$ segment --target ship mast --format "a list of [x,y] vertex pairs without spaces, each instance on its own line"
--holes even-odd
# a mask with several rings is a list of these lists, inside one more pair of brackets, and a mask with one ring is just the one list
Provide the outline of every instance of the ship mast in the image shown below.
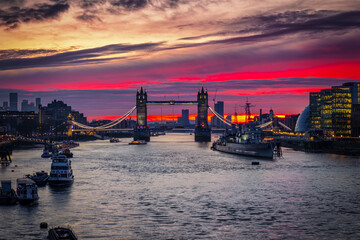
[[246,121],[248,124],[251,118],[251,113],[250,108],[255,106],[250,103],[249,102],[247,97],[246,101],[245,108]]

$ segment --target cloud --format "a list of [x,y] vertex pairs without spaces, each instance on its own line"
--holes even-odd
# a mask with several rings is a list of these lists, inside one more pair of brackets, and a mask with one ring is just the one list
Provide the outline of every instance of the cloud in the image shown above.
[[[222,40],[219,40],[219,43],[229,43],[243,41],[253,41],[267,39],[265,38],[280,37],[286,35],[298,33],[317,33],[327,31],[345,31],[351,29],[360,29],[360,11],[337,12],[324,10],[316,11],[305,10],[305,11],[290,11],[282,13],[270,15],[265,15],[246,17],[227,23],[227,25],[233,29],[235,25],[244,24],[251,24],[252,26],[239,30],[222,31],[203,35],[180,38],[179,40],[195,40],[209,37],[218,36],[237,35],[241,34],[254,33],[253,35],[249,35],[230,38]],[[225,25],[222,22],[220,24]]]
[[37,55],[52,54],[57,52],[57,50],[49,49],[32,49],[34,50],[28,49],[10,49],[8,50],[0,50],[0,60],[10,59],[27,57]]
[[84,9],[94,8],[100,5],[106,4],[107,0],[96,0],[98,1],[90,0],[80,0],[79,2],[79,6]]
[[[259,48],[257,44],[250,45],[245,48],[236,49],[234,48],[226,49],[213,53],[208,52],[203,54],[196,49],[189,55],[181,55],[177,54],[165,59],[152,59],[152,61],[146,61],[146,59],[141,59],[121,65],[117,64],[116,69],[122,69],[126,71],[129,69],[157,69],[163,66],[168,66],[166,68],[152,72],[147,72],[148,76],[157,75],[170,71],[180,71],[176,66],[181,66],[185,69],[192,69],[197,68],[207,72],[215,71],[228,72],[236,71],[247,66],[258,66],[267,63],[280,63],[284,66],[296,68],[304,64],[302,61],[306,61],[310,59],[318,64],[322,62],[345,61],[350,61],[357,60],[360,53],[360,49],[359,34],[354,34],[349,37],[341,37],[329,39],[325,42],[321,39],[306,44],[302,43],[300,47],[295,47],[289,48],[282,44],[280,50],[278,46],[272,47],[263,47]],[[243,40],[227,39],[207,42],[203,43],[166,45],[165,42],[136,44],[132,45],[126,44],[115,44],[94,48],[59,53],[55,50],[48,49],[28,50],[6,50],[0,51],[0,70],[18,69],[36,67],[74,66],[75,64],[104,63],[119,59],[109,55],[115,54],[139,51],[139,54],[146,53],[153,53],[163,51],[170,51],[173,49],[181,49],[226,43],[237,43]],[[30,56],[43,53],[49,56],[38,57]],[[105,71],[111,70],[111,66],[110,68]],[[291,63],[295,61],[295,65]]]
[[[345,79],[322,78],[282,78],[276,79],[241,80],[222,82],[205,82],[204,86],[208,91],[210,100],[214,95],[217,88],[217,96],[216,100],[224,101],[228,112],[233,112],[235,103],[239,108],[239,103],[245,103],[246,97],[259,108],[266,108],[275,107],[282,113],[293,113],[300,112],[304,106],[308,104],[308,92],[323,88],[328,88],[332,86],[340,85],[349,80]],[[8,100],[9,96],[9,92],[19,92],[19,101],[25,98],[33,102],[36,97],[41,97],[43,106],[55,99],[64,101],[74,109],[85,113],[86,116],[97,115],[121,115],[135,105],[135,94],[139,86],[133,86],[121,89],[95,89],[73,90],[35,91],[26,91],[14,88],[8,89],[0,89],[0,99],[4,100]],[[201,82],[183,81],[174,82],[165,82],[154,84],[145,84],[143,87],[147,90],[150,101],[170,99],[181,100],[196,100],[196,94],[199,88],[201,88]],[[151,106],[148,111],[160,113],[160,106]],[[171,113],[172,108],[164,105],[162,109],[163,114]],[[179,112],[186,107],[180,106]],[[241,114],[243,110],[238,108],[238,110]]]
[[25,2],[25,0],[1,0],[0,3],[0,7],[18,6],[22,6]]
[[146,7],[148,2],[146,1],[148,0],[110,0],[110,4],[113,6],[120,7],[124,9],[129,11],[136,10]]
[[149,4],[155,8],[155,9],[159,9],[164,10],[168,8],[175,8],[179,6],[179,4],[183,4],[188,3],[188,1],[180,0],[149,0]]
[[76,17],[79,20],[86,22],[92,22],[97,21],[102,22],[102,21],[96,14],[96,12],[91,12],[93,13],[84,12],[84,13]]
[[[124,15],[130,12],[141,11],[139,10],[148,9],[156,11],[165,11],[168,9],[175,9],[182,5],[195,6],[199,7],[200,6],[203,8],[211,2],[219,2],[214,0],[198,0],[194,1],[184,0],[101,0],[97,1],[89,0],[80,0],[75,2],[77,6],[83,10],[82,14],[76,17],[78,19],[82,21],[92,22],[94,20],[101,20],[104,15],[108,15],[109,13],[113,15]],[[92,10],[91,14],[88,13]]]
[[[137,51],[147,50],[151,50],[163,44],[163,41],[158,43],[154,43],[130,44],[116,44],[108,45],[100,47],[81,50],[64,52],[65,53],[58,53],[50,56],[46,56],[29,58],[20,58],[0,59],[0,70],[6,70],[13,69],[26,68],[52,66],[58,66],[69,65],[77,63],[81,63],[83,64],[108,61],[120,58],[110,58],[102,59],[97,57],[103,57],[107,55],[123,53]],[[17,50],[3,51],[3,55],[11,55],[16,56],[16,51],[18,55],[22,53],[27,54],[37,52],[50,52],[54,50],[48,50],[40,49],[38,50]]]
[[53,4],[43,3],[34,5],[30,8],[24,8],[13,5],[5,10],[0,9],[0,26],[4,26],[8,29],[13,29],[18,27],[22,23],[41,21],[44,21],[49,19],[53,19],[59,17],[61,13],[66,12],[70,7],[66,0],[62,1],[58,1]]

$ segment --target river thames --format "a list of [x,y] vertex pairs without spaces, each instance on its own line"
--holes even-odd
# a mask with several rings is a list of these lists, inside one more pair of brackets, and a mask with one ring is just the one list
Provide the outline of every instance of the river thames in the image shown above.
[[[211,143],[195,143],[193,135],[172,133],[164,136],[152,137],[148,145],[128,145],[129,139],[121,139],[121,143],[111,143],[107,140],[81,142],[79,147],[73,149],[72,167],[75,175],[75,182],[70,188],[58,189],[47,186],[39,188],[39,204],[35,206],[0,206],[0,239],[46,239],[47,230],[39,227],[40,222],[47,222],[51,226],[71,226],[80,239],[360,239],[360,157],[306,153],[283,148],[283,158],[272,161],[263,160],[217,152],[210,150]],[[10,166],[0,168],[0,180],[12,179],[12,188],[16,188],[16,179],[39,170],[50,171],[51,159],[40,158],[42,151],[41,147],[14,151],[13,160]],[[253,160],[260,161],[260,166],[250,165]]]

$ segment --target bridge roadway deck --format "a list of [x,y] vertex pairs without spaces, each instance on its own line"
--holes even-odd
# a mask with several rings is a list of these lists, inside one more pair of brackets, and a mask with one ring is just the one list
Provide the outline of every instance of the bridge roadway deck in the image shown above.
[[[135,129],[131,128],[125,128],[127,129],[122,128],[120,129],[95,129],[97,130],[91,129],[72,129],[72,131],[77,132],[84,132],[89,131],[91,132],[96,131],[100,132],[98,131],[132,131]],[[189,131],[194,131],[194,128],[184,129],[186,128],[176,128],[169,130],[164,130],[167,132],[171,131],[172,132]],[[214,132],[222,132],[227,130],[224,128],[212,128],[211,130]]]
[[168,101],[147,101],[147,105],[195,105],[199,103],[196,101],[179,101],[172,100]]
[[125,128],[127,129],[122,128],[120,129],[72,129],[73,132],[79,132],[94,131],[99,131],[97,132],[102,131],[132,131],[135,129],[131,128]]

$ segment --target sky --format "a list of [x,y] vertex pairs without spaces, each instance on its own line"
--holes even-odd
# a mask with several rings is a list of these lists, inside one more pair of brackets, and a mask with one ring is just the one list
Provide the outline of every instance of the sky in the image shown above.
[[[61,100],[89,117],[118,116],[125,113],[135,105],[136,90],[142,87],[148,91],[148,100],[196,100],[197,91],[203,86],[208,90],[211,107],[214,101],[225,101],[225,114],[244,113],[244,105],[247,100],[253,104],[252,112],[258,112],[261,107],[265,113],[271,108],[278,114],[299,114],[308,103],[310,92],[360,79],[360,0],[336,1],[332,0],[302,1],[268,0],[258,1],[246,0],[54,0],[0,0],[0,102],[7,101],[9,92],[18,92],[20,103],[24,98],[34,102],[36,97],[41,97],[43,106],[55,99]],[[185,106],[149,106],[149,114],[179,114]],[[196,107],[191,107],[190,114],[196,113]]]

